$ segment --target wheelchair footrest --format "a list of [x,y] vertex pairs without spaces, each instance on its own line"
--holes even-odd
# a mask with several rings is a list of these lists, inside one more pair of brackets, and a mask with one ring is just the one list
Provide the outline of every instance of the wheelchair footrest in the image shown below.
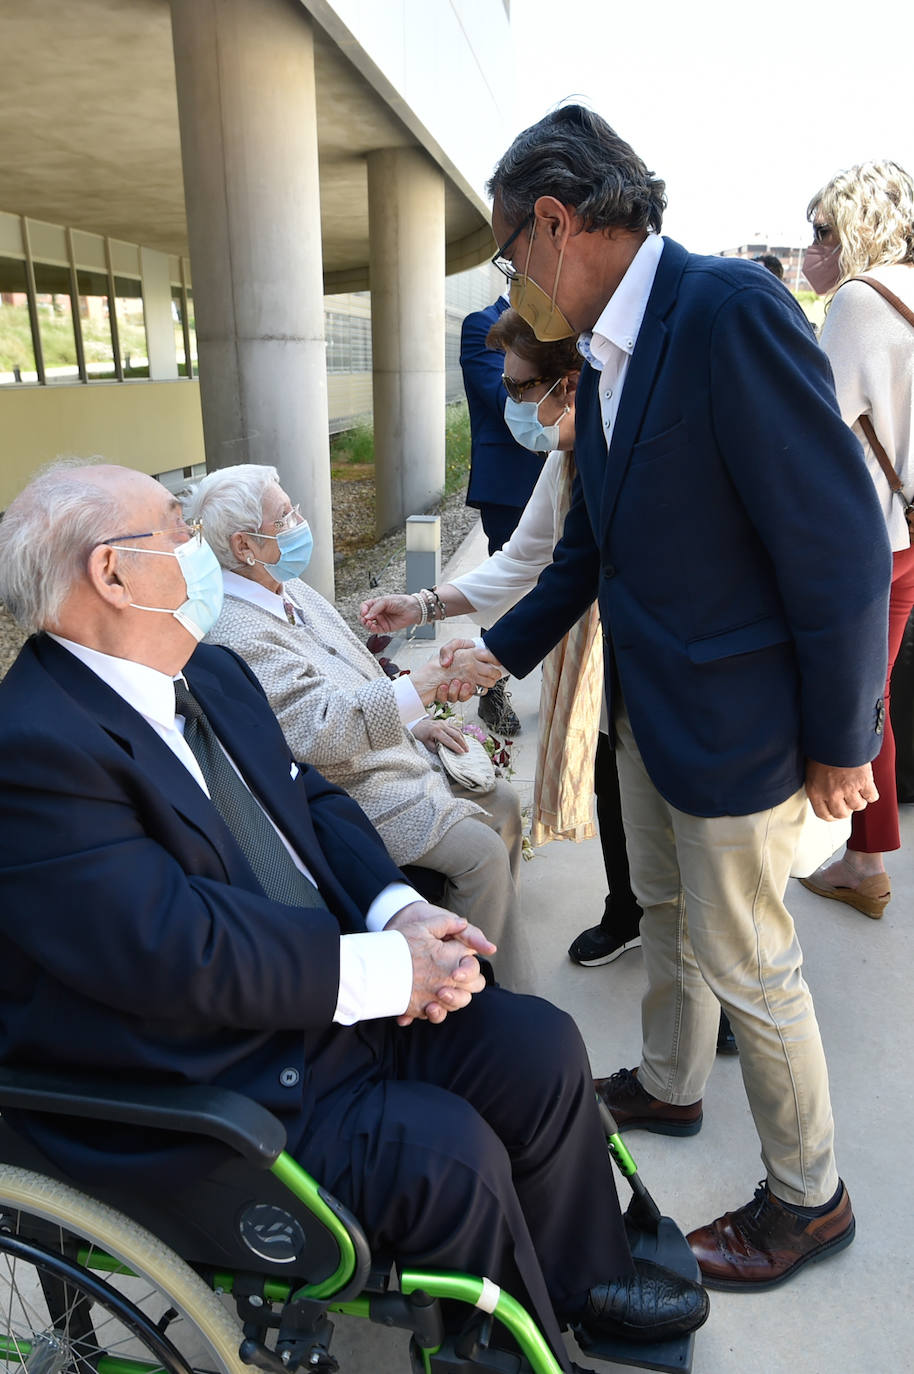
[[[593,1338],[580,1328],[571,1328],[582,1350],[590,1357],[644,1369],[668,1371],[672,1374],[687,1374],[691,1371],[694,1351],[694,1333],[674,1339],[649,1343],[632,1342],[610,1337]],[[689,1279],[700,1281],[700,1272],[697,1262],[680,1229],[670,1217],[662,1217],[655,1231],[629,1231],[629,1239],[633,1255],[656,1262]]]

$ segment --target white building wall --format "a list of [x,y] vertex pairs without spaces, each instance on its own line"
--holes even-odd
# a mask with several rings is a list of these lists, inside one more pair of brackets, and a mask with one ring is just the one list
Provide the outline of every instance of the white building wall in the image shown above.
[[375,89],[384,94],[414,135],[440,162],[446,172],[482,205],[486,202],[484,187],[497,159],[518,131],[511,124],[513,89],[509,20],[502,0],[300,0],[313,17],[328,32]]

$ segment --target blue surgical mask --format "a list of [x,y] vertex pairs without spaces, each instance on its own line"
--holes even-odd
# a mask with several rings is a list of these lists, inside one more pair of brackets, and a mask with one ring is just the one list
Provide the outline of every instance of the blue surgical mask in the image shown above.
[[176,557],[185,581],[186,599],[177,609],[152,607],[129,603],[136,609],[171,614],[199,643],[217,622],[222,608],[224,592],[221,568],[211,548],[204,540],[193,537],[170,552],[145,549],[128,549],[123,551]]
[[265,567],[272,577],[281,582],[300,577],[309,564],[313,548],[313,537],[308,522],[304,520],[290,530],[284,532],[277,536],[257,536],[275,538],[280,552],[280,558],[276,563],[270,563],[257,559],[253,560]]
[[[540,402],[518,402],[509,397],[506,402],[504,414],[505,422],[516,441],[526,448],[534,451],[547,453],[559,447],[559,421],[550,426],[544,426],[540,421],[538,415],[539,405],[559,384],[562,379],[559,377]],[[570,407],[566,407],[565,415]]]

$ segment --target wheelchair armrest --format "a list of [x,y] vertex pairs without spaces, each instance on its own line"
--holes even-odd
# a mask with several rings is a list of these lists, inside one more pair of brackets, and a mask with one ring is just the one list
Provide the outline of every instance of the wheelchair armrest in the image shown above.
[[286,1145],[286,1130],[275,1116],[253,1100],[234,1091],[206,1085],[140,1085],[35,1069],[0,1066],[0,1109],[9,1108],[87,1118],[200,1135],[219,1140],[258,1168],[268,1169]]

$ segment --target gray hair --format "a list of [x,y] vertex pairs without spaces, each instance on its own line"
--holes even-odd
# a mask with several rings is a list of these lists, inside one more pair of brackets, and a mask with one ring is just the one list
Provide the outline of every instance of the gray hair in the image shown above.
[[125,506],[105,487],[86,478],[84,471],[88,466],[102,464],[102,459],[67,459],[57,461],[40,472],[8,507],[0,523],[0,599],[23,628],[30,634],[55,625],[70,591],[86,573],[89,556],[94,548],[120,533],[126,514]]
[[257,532],[263,520],[262,508],[265,494],[271,485],[280,483],[277,471],[273,466],[240,464],[211,472],[190,488],[184,504],[185,519],[202,521],[204,535],[222,567],[231,571],[239,565],[231,548],[230,539],[235,532]]
[[500,197],[501,210],[509,225],[516,226],[528,219],[539,196],[549,195],[577,210],[589,231],[618,226],[635,233],[649,228],[659,233],[666,204],[665,185],[599,115],[577,104],[559,107],[519,135],[497,165],[487,187],[490,195]]

